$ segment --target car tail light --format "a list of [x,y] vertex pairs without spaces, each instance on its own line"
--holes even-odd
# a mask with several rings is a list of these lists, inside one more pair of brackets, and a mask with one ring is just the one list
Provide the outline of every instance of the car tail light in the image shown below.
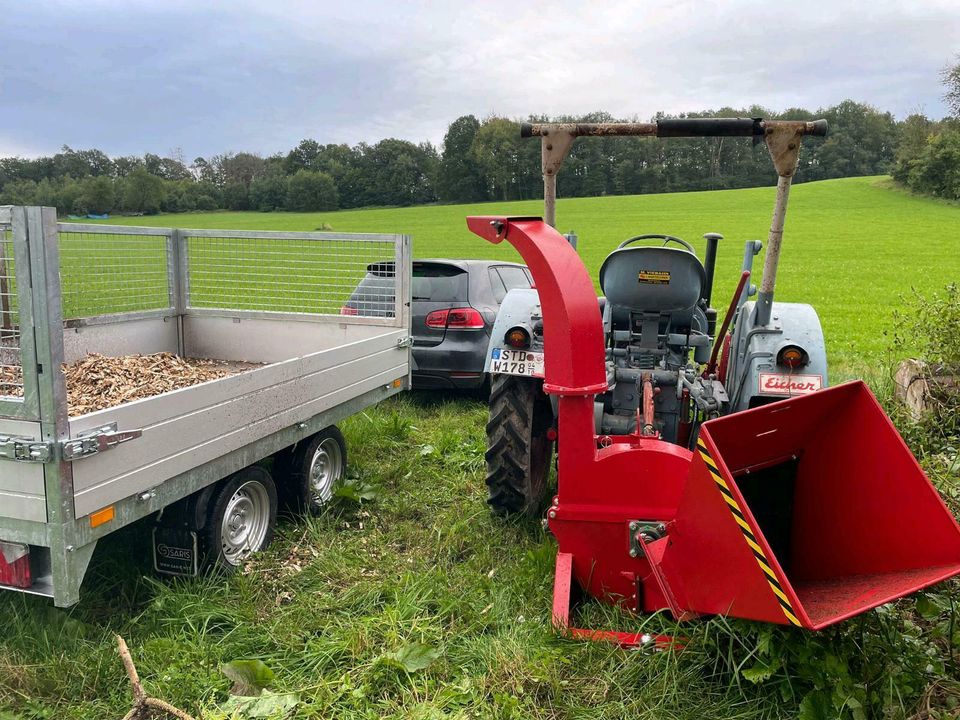
[[360,314],[358,309],[344,304],[340,310],[340,315],[349,316],[356,316]]
[[430,312],[426,317],[425,321],[426,327],[442,329],[446,327],[449,310],[445,309]]
[[464,329],[483,329],[485,325],[483,317],[476,309],[468,308],[450,309],[447,322],[447,328]]
[[0,541],[0,584],[22,588],[29,588],[32,584],[30,568],[30,549],[28,545],[19,543]]
[[483,329],[485,325],[483,317],[475,308],[466,307],[431,311],[425,318],[426,327],[441,329],[445,328],[452,329]]

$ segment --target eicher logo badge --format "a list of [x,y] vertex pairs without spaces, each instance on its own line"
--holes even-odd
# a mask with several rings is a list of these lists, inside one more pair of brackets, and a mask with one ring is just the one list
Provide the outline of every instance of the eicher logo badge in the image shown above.
[[765,395],[783,395],[792,396],[809,394],[822,389],[823,385],[822,375],[799,375],[768,373],[759,373],[759,393]]

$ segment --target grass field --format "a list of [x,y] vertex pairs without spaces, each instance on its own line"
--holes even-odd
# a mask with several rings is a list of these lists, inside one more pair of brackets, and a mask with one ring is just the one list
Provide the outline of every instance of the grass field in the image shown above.
[[[885,359],[893,329],[892,314],[912,288],[924,291],[938,289],[960,278],[960,206],[907,194],[890,187],[885,177],[843,179],[796,185],[792,191],[778,281],[778,300],[812,303],[823,321],[831,367],[840,378],[869,374]],[[766,239],[774,196],[772,187],[741,190],[559,200],[557,216],[558,229],[578,232],[580,253],[594,278],[605,256],[622,240],[636,234],[656,232],[673,234],[692,242],[703,256],[703,232],[723,232],[714,295],[716,306],[726,305],[737,279],[746,239]],[[205,213],[110,219],[109,223],[204,228],[278,230],[315,230],[326,224],[338,231],[407,233],[413,236],[415,257],[517,258],[511,247],[489,245],[467,231],[464,217],[473,214],[540,215],[543,209],[540,201],[380,209],[318,213]],[[757,276],[762,266],[762,254],[756,261]]]
[[[653,654],[561,639],[549,627],[554,545],[537,524],[504,523],[491,517],[486,508],[483,466],[485,407],[478,399],[416,393],[382,404],[343,423],[351,458],[351,485],[374,497],[362,504],[342,499],[317,518],[283,520],[273,546],[233,577],[171,582],[155,580],[149,571],[149,526],[132,525],[101,543],[75,609],[56,610],[45,599],[0,592],[0,720],[121,718],[130,706],[129,688],[115,650],[113,632],[126,636],[147,691],[206,719],[253,717],[467,719],[649,718],[659,720],[794,718],[955,718],[960,694],[953,648],[960,643],[954,612],[956,587],[880,609],[828,632],[813,634],[715,618],[677,626],[662,616],[633,617],[593,603],[581,608],[582,625],[678,634],[688,642],[684,651]],[[892,313],[912,286],[927,291],[956,280],[960,266],[956,235],[960,209],[887,190],[879,179],[856,179],[797,186],[788,220],[780,299],[813,301],[825,322],[836,374],[877,374],[884,364]],[[579,230],[583,257],[593,273],[614,243],[636,232],[669,232],[691,239],[710,229],[724,232],[717,296],[730,292],[746,239],[764,237],[773,196],[767,189],[730,192],[563,201],[559,213],[561,228]],[[462,217],[469,213],[536,213],[536,203],[310,214],[225,213],[138,218],[136,222],[187,227],[313,230],[326,222],[337,230],[406,232],[414,235],[416,256],[511,256],[508,248],[486,246],[466,232]],[[273,670],[274,706],[296,704],[291,714],[230,710],[225,662],[257,659]],[[936,482],[956,489],[956,475],[930,464]]]

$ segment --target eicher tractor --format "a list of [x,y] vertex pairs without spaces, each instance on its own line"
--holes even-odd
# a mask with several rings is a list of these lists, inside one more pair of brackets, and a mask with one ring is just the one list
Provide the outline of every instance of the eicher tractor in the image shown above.
[[[546,217],[469,217],[469,230],[493,243],[510,242],[529,266],[536,288],[508,293],[493,330],[487,364],[491,385],[487,461],[490,504],[497,513],[546,513],[546,524],[558,542],[553,615],[556,626],[573,635],[608,639],[627,645],[649,642],[647,635],[570,628],[570,599],[575,585],[593,596],[638,611],[669,610],[680,621],[701,614],[721,614],[818,630],[960,573],[960,528],[866,385],[859,381],[828,387],[824,339],[817,314],[810,305],[774,301],[774,290],[789,192],[804,135],[826,135],[827,122],[718,118],[619,124],[524,124],[523,137],[541,137]],[[704,263],[688,242],[670,235],[646,234],[627,239],[607,256],[600,270],[601,299],[573,245],[554,229],[557,174],[574,140],[580,136],[751,137],[767,146],[779,178],[759,289],[750,283],[753,259],[763,249],[757,240],[746,243],[742,272],[719,329],[711,300],[719,234],[707,233]],[[557,492],[546,506],[553,445],[557,446]]]

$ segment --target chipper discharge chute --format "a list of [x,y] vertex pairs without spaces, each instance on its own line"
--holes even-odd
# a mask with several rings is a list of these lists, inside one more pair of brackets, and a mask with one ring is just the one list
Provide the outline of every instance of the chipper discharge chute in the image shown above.
[[[536,507],[546,470],[532,461],[550,462],[532,451],[547,438],[558,440],[558,491],[547,511],[547,522],[559,545],[554,595],[554,622],[577,636],[608,638],[626,645],[649,641],[646,636],[569,628],[569,608],[574,584],[594,596],[637,611],[669,610],[679,619],[715,613],[817,630],[960,573],[960,528],[867,387],[860,381],[829,388],[823,338],[816,312],[808,305],[773,301],[773,293],[788,195],[803,135],[825,135],[826,123],[729,119],[696,119],[634,124],[524,126],[524,134],[542,137],[547,223],[538,218],[470,217],[467,226],[490,243],[511,242],[529,266],[536,284],[535,307],[521,320],[506,298],[510,328],[498,321],[490,341],[494,358],[507,353],[495,343],[526,338],[524,380],[555,399],[554,425],[521,424],[531,394],[518,394],[512,404],[523,409],[487,455],[493,509],[513,492],[513,507]],[[600,278],[605,297],[601,312],[591,279],[571,244],[552,228],[557,173],[574,138],[582,135],[751,136],[765,140],[780,178],[759,293],[748,281],[760,242],[748,241],[741,278],[719,333],[710,300],[718,235],[708,234],[706,268],[687,242],[669,235],[639,236],[626,241],[605,260]],[[492,373],[492,402],[519,384]],[[526,456],[505,464],[500,460],[507,446],[526,448]],[[491,429],[502,414],[491,406]],[[636,245],[654,238],[660,246]],[[515,437],[526,426],[530,438]],[[539,378],[529,368],[545,368]]]

